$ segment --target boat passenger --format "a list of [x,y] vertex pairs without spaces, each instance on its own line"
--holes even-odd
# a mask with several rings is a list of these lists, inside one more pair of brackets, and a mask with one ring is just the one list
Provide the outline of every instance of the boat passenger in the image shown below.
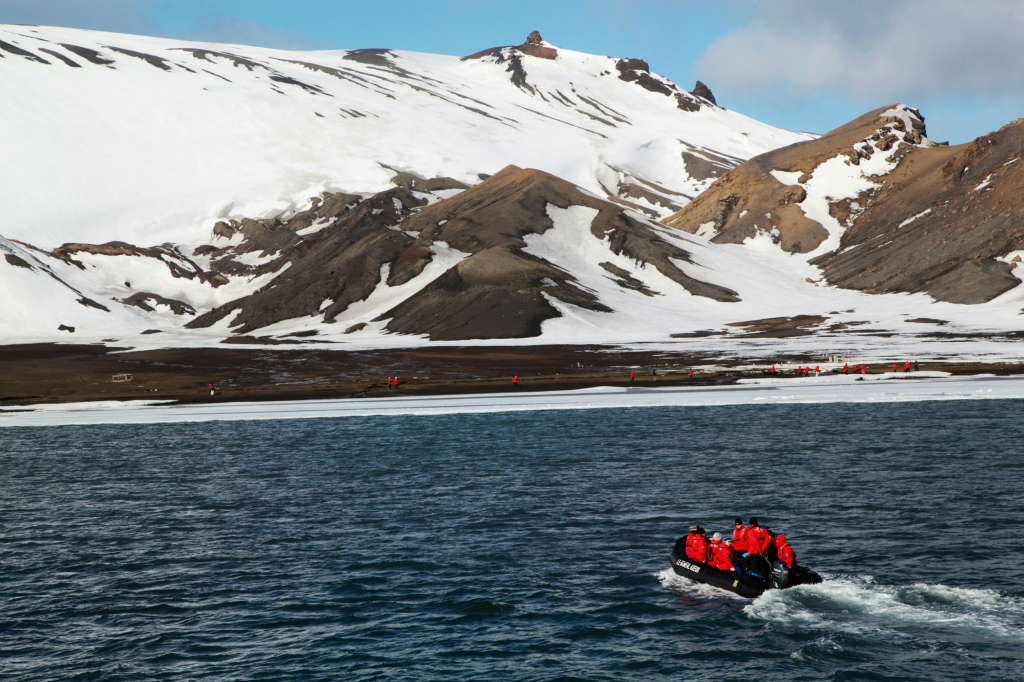
[[764,555],[771,540],[768,533],[768,530],[760,526],[756,517],[751,517],[745,535],[745,544],[744,551],[753,554],[759,554]]
[[774,537],[773,543],[777,550],[778,559],[785,563],[792,570],[796,564],[797,558],[795,553],[792,548],[788,543],[784,534],[779,534]]
[[771,564],[778,559],[777,548],[775,541],[777,534],[766,528],[768,531],[770,541],[765,553],[765,557]]
[[686,543],[686,554],[689,559],[698,563],[706,563],[707,559],[708,544],[706,534],[704,530],[698,526],[691,526],[690,531]]
[[732,550],[727,541],[723,541],[723,537],[721,533],[715,532],[711,540],[709,552],[710,558],[708,562],[711,567],[724,571],[730,571],[735,572],[735,568],[732,561]]
[[746,551],[744,546],[745,542],[745,535],[747,528],[743,523],[741,517],[736,517],[732,537],[732,547],[734,551]]

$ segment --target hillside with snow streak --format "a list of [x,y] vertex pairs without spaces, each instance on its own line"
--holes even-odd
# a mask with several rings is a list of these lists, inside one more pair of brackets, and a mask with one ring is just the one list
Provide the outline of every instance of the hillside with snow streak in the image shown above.
[[389,50],[287,51],[56,28],[0,26],[0,129],[5,161],[0,167],[2,235],[52,249],[62,243],[120,240],[142,245],[204,240],[218,219],[268,217],[308,205],[309,198],[327,189],[366,194],[386,190],[397,170],[429,177],[446,176],[470,185],[510,164],[547,171],[602,196],[613,196],[659,217],[672,213],[707,186],[718,173],[751,156],[810,137],[769,126],[686,93],[633,59],[617,68],[620,60],[541,45],[553,59],[499,49],[472,59]]
[[[300,53],[40,27],[0,27],[0,135],[6,153],[0,179],[0,344],[61,341],[152,347],[289,344],[350,349],[445,343],[654,344],[733,357],[785,353],[914,354],[1014,356],[1021,323],[1020,251],[1017,125],[960,148],[938,147],[926,139],[920,113],[902,105],[873,112],[822,138],[773,128],[720,107],[702,83],[691,94],[653,73],[644,62],[563,51],[533,34],[521,45],[493,48],[462,58],[377,49]],[[991,214],[987,229],[974,230],[979,209]]]

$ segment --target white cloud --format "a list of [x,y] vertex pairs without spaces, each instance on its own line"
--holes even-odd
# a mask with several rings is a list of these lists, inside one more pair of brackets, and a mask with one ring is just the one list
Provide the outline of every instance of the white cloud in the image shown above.
[[855,3],[821,2],[814,0],[780,0],[769,3],[746,3],[754,19],[715,41],[694,67],[716,90],[789,99],[812,99],[826,93],[869,108],[890,101],[914,101],[956,97],[1002,98],[1024,91],[1024,3],[1019,0],[986,0],[978,3],[959,0],[862,0]]

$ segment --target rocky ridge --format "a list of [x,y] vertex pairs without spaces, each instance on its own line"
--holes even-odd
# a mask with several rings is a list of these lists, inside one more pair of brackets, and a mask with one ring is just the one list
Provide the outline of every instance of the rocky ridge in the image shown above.
[[982,304],[1019,285],[1020,280],[1011,273],[1024,243],[1024,207],[1018,199],[1024,186],[1024,172],[1018,168],[1024,125],[1018,120],[969,144],[952,147],[928,141],[923,116],[916,109],[892,104],[869,113],[813,141],[799,143],[758,156],[726,173],[698,198],[665,221],[668,225],[724,243],[743,243],[764,234],[787,252],[808,255],[830,284],[871,293],[923,292],[940,301]]

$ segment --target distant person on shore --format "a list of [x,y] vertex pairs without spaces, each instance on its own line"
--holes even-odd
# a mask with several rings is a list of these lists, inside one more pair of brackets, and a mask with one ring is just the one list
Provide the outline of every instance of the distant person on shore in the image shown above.
[[916,359],[913,364],[914,368],[915,373],[916,372],[920,371],[919,367],[919,363]]
[[517,389],[519,384],[519,379],[517,375],[512,376],[512,385],[514,389]]
[[656,383],[657,373],[657,372],[656,368],[652,368],[652,382]]
[[863,363],[860,370],[862,375],[866,374],[866,367]]
[[723,541],[723,537],[721,533],[717,532],[712,536],[709,549],[709,565],[714,568],[724,571],[730,571],[735,572],[735,568],[732,561],[732,550],[727,541]]
[[398,389],[400,384],[399,376],[395,376],[397,377],[394,377],[393,384],[395,389]]
[[629,380],[631,384],[634,382],[635,376],[635,371],[631,369],[630,373]]
[[849,372],[849,364],[845,362],[843,370],[844,374],[848,374]]
[[771,367],[770,373],[772,374],[776,374],[776,367],[774,363]]
[[903,373],[908,373],[910,369],[911,365],[911,361],[905,361],[904,365],[903,366]]
[[391,390],[392,388],[392,377],[389,376],[387,379],[387,384],[388,390]]
[[689,378],[693,379],[692,378],[694,377],[694,372],[692,368],[690,368],[689,371]]
[[210,392],[210,395],[213,396],[215,395],[215,388],[213,383],[209,383],[208,388]]

